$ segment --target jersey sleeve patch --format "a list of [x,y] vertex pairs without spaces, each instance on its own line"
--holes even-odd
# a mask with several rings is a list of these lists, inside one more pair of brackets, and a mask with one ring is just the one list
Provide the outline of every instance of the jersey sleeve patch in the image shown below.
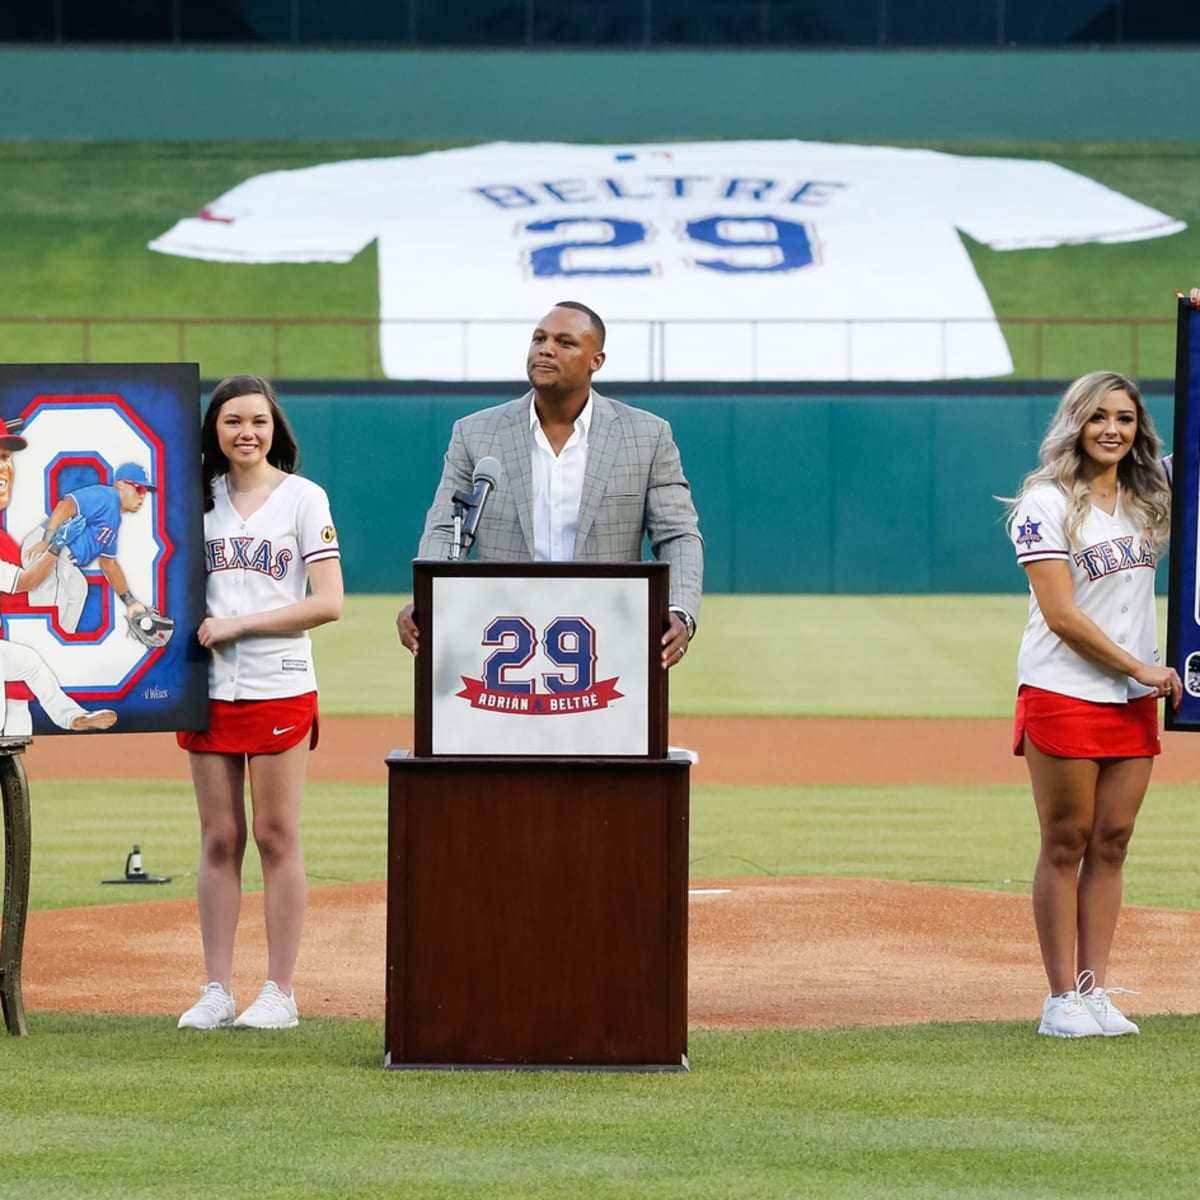
[[1018,545],[1032,548],[1036,543],[1040,543],[1043,539],[1040,530],[1042,522],[1033,520],[1028,514],[1023,521],[1016,526],[1016,536],[1015,540]]
[[1018,566],[1039,559],[1069,558],[1070,549],[1063,525],[1063,511],[1066,502],[1058,493],[1047,488],[1037,488],[1025,497],[1009,529],[1010,540],[1015,551]]

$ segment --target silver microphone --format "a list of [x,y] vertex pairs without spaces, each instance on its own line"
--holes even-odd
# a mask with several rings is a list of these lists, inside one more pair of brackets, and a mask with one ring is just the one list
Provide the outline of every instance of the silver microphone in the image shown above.
[[502,476],[502,468],[500,462],[494,457],[488,456],[479,460],[474,469],[472,479],[472,491],[466,499],[467,510],[462,527],[462,542],[464,549],[469,549],[472,543],[487,500]]

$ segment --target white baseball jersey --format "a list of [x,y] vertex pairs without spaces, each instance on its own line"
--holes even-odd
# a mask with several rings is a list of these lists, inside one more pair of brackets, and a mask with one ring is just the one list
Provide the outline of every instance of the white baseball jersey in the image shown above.
[[0,590],[10,594],[15,594],[18,589],[18,584],[23,568],[5,560],[0,559]]
[[[215,480],[213,509],[205,515],[206,603],[209,616],[224,617],[279,608],[302,601],[307,591],[309,562],[341,556],[326,494],[320,486],[293,473],[282,480],[258,511],[244,519],[230,502],[226,476]],[[317,690],[310,635],[306,632],[287,635],[250,635],[213,648],[209,677],[209,697],[225,701],[274,699]]]
[[523,348],[535,320],[563,298],[579,298],[601,314],[610,327],[605,379],[921,379],[992,376],[1012,372],[1007,345],[959,232],[997,251],[1147,239],[1177,232],[1185,224],[1065,168],[1046,161],[960,156],[920,149],[791,141],[734,141],[651,145],[491,144],[411,156],[348,161],[257,175],[149,243],[154,251],[229,262],[345,262],[377,242],[383,366],[391,378],[495,380],[523,376]]
[[[1082,527],[1079,550],[1071,547],[1064,530],[1068,501],[1056,486],[1038,486],[1023,496],[1009,531],[1021,565],[1044,560],[1063,560],[1069,564],[1076,606],[1116,643],[1142,663],[1159,661],[1154,589],[1157,554],[1144,545],[1137,529],[1127,521],[1119,503],[1113,516],[1092,505]],[[1018,683],[1094,702],[1122,703],[1154,692],[1126,675],[1083,658],[1049,630],[1031,587],[1029,615],[1018,657]]]
[[[32,731],[28,702],[24,700],[3,700],[4,683],[9,680],[20,681],[28,686],[41,704],[48,717],[64,730],[69,730],[74,719],[87,711],[64,692],[57,677],[39,653],[27,646],[0,638],[0,732],[10,736],[28,736]],[[0,590],[12,594],[17,592],[22,568],[0,559]]]

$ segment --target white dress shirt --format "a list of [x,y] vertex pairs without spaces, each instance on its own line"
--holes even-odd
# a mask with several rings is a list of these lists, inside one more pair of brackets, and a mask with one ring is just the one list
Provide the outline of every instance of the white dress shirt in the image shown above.
[[534,397],[530,401],[530,437],[533,495],[534,561],[569,561],[575,557],[575,541],[587,459],[588,443],[593,406],[590,392],[588,400],[576,421],[572,433],[557,455],[547,438],[537,415]]

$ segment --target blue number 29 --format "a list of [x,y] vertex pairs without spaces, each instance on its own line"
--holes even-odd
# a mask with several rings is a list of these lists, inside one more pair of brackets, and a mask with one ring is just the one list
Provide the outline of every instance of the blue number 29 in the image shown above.
[[594,276],[598,275],[621,276],[652,274],[653,268],[648,266],[632,267],[583,268],[567,267],[562,257],[567,251],[583,249],[615,249],[645,241],[646,227],[638,222],[619,219],[562,218],[532,223],[525,226],[526,231],[534,233],[557,232],[562,228],[577,225],[606,225],[610,236],[603,240],[561,242],[537,248],[530,253],[530,264],[533,275],[538,277],[559,276]]
[[[694,258],[692,265],[699,269],[727,273],[773,273],[809,268],[815,260],[807,227],[801,223],[770,216],[712,216],[687,222],[681,234],[686,240],[730,252],[721,257]],[[603,227],[603,235],[595,239],[563,241],[537,247],[529,252],[529,267],[534,277],[623,276],[657,275],[661,266],[654,262],[639,266],[579,267],[566,265],[568,252],[576,250],[615,250],[650,242],[646,224],[628,219],[568,217],[525,224],[524,232],[533,234],[556,233],[577,226]],[[739,262],[738,250],[773,250],[775,260],[766,264]],[[769,228],[769,236],[763,236],[764,226]]]
[[[542,652],[551,664],[564,670],[543,674],[547,690],[558,694],[587,691],[593,686],[596,657],[594,628],[582,617],[556,617],[546,626],[542,641]],[[528,695],[534,691],[534,681],[512,677],[509,672],[527,667],[539,646],[535,630],[527,619],[517,616],[503,616],[491,620],[484,631],[481,645],[497,647],[485,661],[483,669],[484,684],[488,691]]]
[[[695,241],[722,248],[769,248],[777,252],[778,260],[770,265],[743,265],[724,259],[696,259],[696,266],[715,271],[762,273],[792,271],[810,266],[814,260],[806,227],[802,224],[772,217],[758,219],[710,217],[689,222],[686,227],[687,236]],[[741,238],[728,236],[737,226],[748,220],[754,225],[771,225],[776,235],[772,238]]]

